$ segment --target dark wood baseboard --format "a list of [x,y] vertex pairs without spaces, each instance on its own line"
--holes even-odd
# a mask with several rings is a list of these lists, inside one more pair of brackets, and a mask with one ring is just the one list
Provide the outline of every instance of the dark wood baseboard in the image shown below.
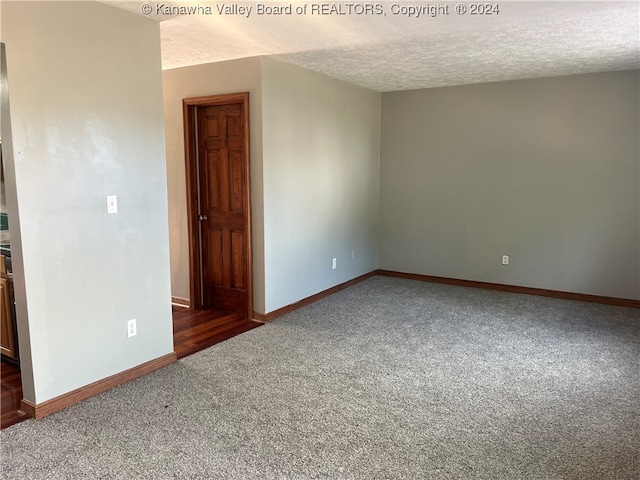
[[171,303],[174,304],[190,308],[191,304],[190,300],[184,298],[171,296]]
[[273,311],[266,314],[261,314],[254,311],[253,318],[255,321],[263,323],[268,322],[303,307],[311,304],[321,299],[338,292],[372,277],[375,275],[375,270],[348,281],[330,288],[294,303]]
[[76,403],[106,391],[119,385],[145,375],[177,361],[176,353],[174,352],[153,360],[82,387],[47,401],[38,404],[34,404],[24,399],[21,402],[21,410],[33,418],[39,419],[59,411]]
[[403,278],[428,282],[447,284],[466,287],[477,288],[541,296],[563,299],[635,308],[640,308],[640,300],[626,299],[611,297],[568,292],[518,286],[466,280],[426,275],[400,272],[379,269],[374,273],[378,275]]

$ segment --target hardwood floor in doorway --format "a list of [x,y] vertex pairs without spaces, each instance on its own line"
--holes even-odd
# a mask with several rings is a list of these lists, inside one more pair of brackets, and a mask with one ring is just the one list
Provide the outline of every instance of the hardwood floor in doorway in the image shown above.
[[19,367],[7,361],[3,358],[1,362],[0,370],[1,392],[1,402],[0,406],[1,414],[0,428],[3,429],[20,422],[29,417],[19,413],[20,403],[23,397],[21,375]]
[[248,320],[246,315],[221,311],[212,309],[192,309],[173,305],[174,350],[179,359],[204,349],[264,324]]

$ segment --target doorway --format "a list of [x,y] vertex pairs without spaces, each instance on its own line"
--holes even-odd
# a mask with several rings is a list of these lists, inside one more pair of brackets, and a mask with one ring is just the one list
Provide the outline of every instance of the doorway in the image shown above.
[[253,312],[252,295],[251,207],[250,186],[249,125],[249,92],[183,99],[188,220],[189,231],[190,293],[192,308],[212,309],[244,315],[251,321]]
[[[11,244],[10,237],[7,198],[5,188],[5,180],[13,182],[13,192],[11,196],[14,206],[16,205],[13,151],[11,133],[5,44],[0,42],[0,106],[2,131],[0,133],[0,325],[0,368],[1,390],[0,409],[1,413],[0,428],[5,428],[23,420],[27,418],[20,410],[20,403],[23,398],[22,381],[18,350],[17,328],[15,310],[15,299],[13,293],[13,264],[11,260]],[[14,236],[14,244],[19,238]],[[10,168],[6,170],[5,161]],[[17,213],[17,208],[12,210]]]

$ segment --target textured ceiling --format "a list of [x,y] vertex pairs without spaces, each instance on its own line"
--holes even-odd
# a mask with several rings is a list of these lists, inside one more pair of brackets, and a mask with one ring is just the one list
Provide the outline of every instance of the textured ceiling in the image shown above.
[[[312,14],[310,10],[321,2],[282,1],[246,2],[205,1],[150,2],[152,13],[149,17],[160,21],[163,65],[165,69],[261,55],[265,55],[377,91],[391,91],[593,72],[640,68],[640,3],[636,1],[551,1],[500,1],[498,15],[458,15],[455,2],[380,1],[381,15],[333,14]],[[400,7],[428,6],[441,8],[437,16],[422,15],[417,18],[394,13]],[[292,6],[292,15],[257,15],[258,3],[269,6]],[[335,2],[327,4],[343,12],[375,2]],[[110,4],[140,13],[143,2],[105,1]],[[217,9],[234,5],[252,9],[250,14],[220,14]],[[165,7],[196,7],[197,14],[190,15],[169,11]],[[295,8],[307,8],[307,14],[295,15]],[[469,10],[471,2],[462,2]],[[441,10],[448,6],[448,15]]]

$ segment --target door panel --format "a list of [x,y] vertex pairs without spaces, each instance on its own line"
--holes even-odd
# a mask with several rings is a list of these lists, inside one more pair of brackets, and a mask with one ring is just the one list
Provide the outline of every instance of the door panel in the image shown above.
[[243,232],[232,231],[231,234],[231,241],[232,263],[231,267],[232,281],[232,287],[240,289],[245,289],[245,269],[244,254],[245,236]]
[[222,263],[223,253],[223,232],[219,229],[210,229],[208,233],[209,243],[209,248],[207,252],[207,257],[209,261],[205,264],[208,268],[208,277],[210,282],[218,286],[223,286],[223,267]]
[[207,154],[206,169],[202,178],[202,183],[210,185],[211,188],[207,188],[208,194],[208,208],[219,210],[222,208],[221,193],[223,174],[221,171],[221,161],[219,151],[208,151]]
[[236,212],[242,212],[244,208],[244,201],[245,195],[243,178],[247,175],[245,173],[244,158],[241,151],[232,151],[229,158],[230,168],[230,187],[229,210]]
[[228,133],[228,138],[237,139],[243,139],[243,120],[242,115],[235,112],[229,112],[227,117]]

